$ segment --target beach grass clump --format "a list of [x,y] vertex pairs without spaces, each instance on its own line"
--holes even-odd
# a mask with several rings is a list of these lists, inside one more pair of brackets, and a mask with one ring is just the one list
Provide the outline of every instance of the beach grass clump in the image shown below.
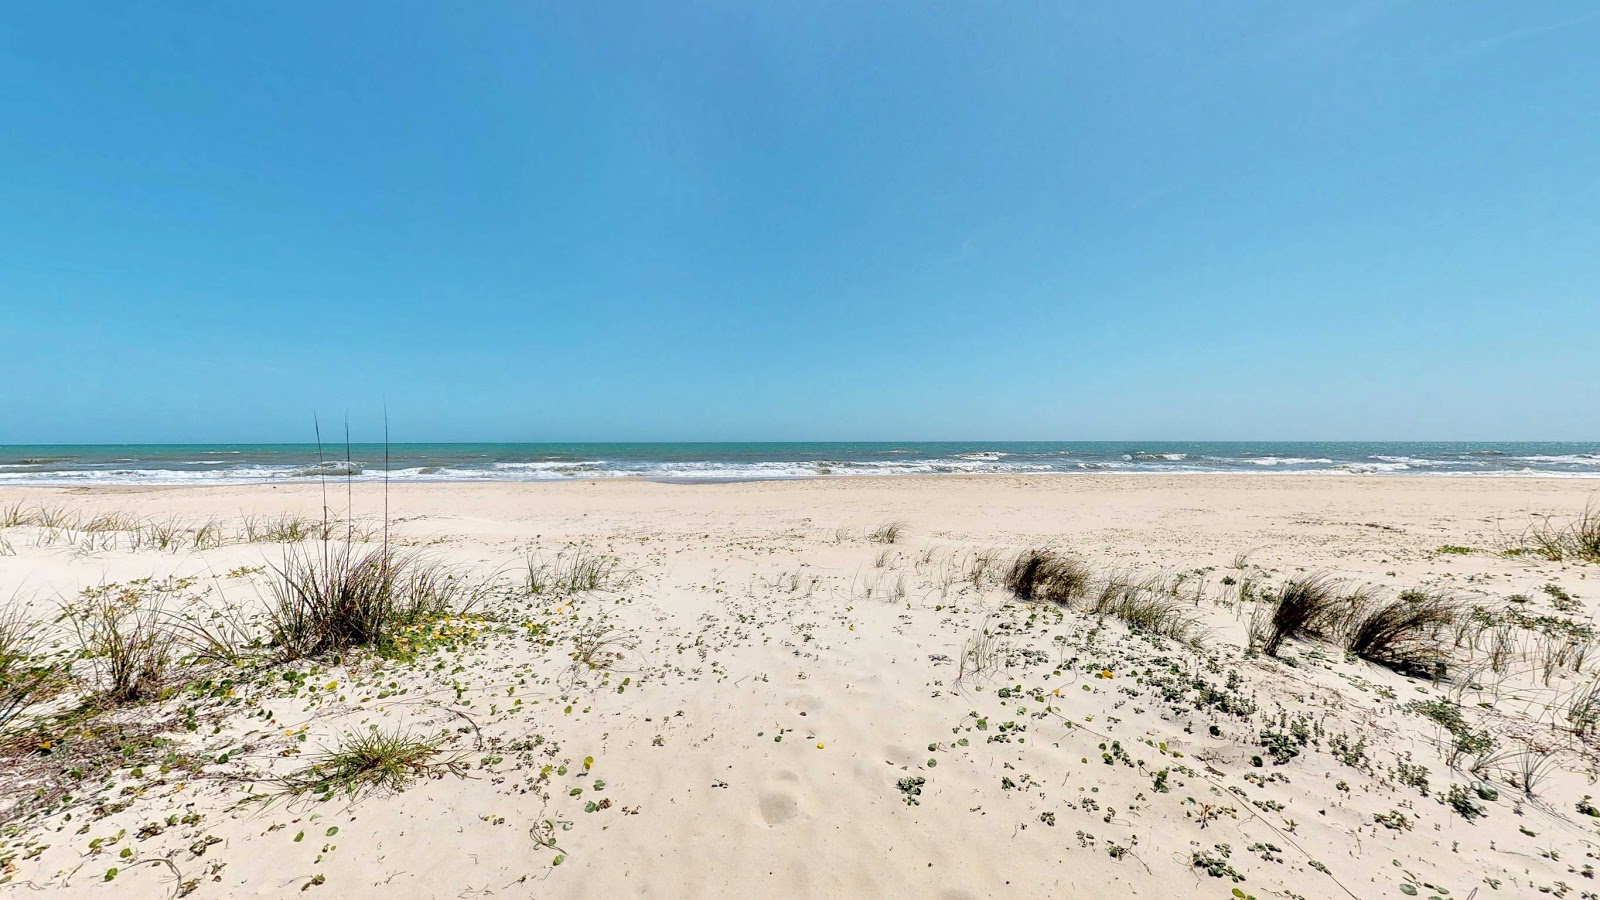
[[289,513],[284,513],[276,516],[244,515],[241,522],[241,535],[246,543],[297,543],[322,536],[323,530],[321,520]]
[[29,617],[14,594],[10,607],[0,611],[0,729],[4,728],[50,691],[57,668],[44,662],[39,655],[39,623]]
[[599,552],[581,546],[569,552],[558,553],[552,560],[545,560],[537,556],[530,557],[527,562],[527,572],[524,585],[529,594],[539,596],[615,590],[621,587],[624,579],[620,559],[613,555]]
[[184,520],[176,516],[170,516],[164,519],[151,519],[146,521],[137,532],[139,543],[146,545],[158,550],[167,551],[182,549],[188,542],[189,530]]
[[898,542],[907,528],[907,524],[901,521],[895,520],[882,523],[867,533],[867,540],[873,543],[886,544],[893,544]]
[[77,515],[64,506],[49,506],[41,504],[28,514],[25,524],[31,524],[46,529],[58,530],[65,529],[76,529],[79,519]]
[[64,616],[77,640],[80,655],[91,662],[95,678],[95,699],[114,706],[156,699],[172,671],[176,634],[167,627],[157,595],[161,590],[147,579],[124,584],[107,584],[84,589],[76,602],[64,606]]
[[1121,575],[1112,575],[1103,582],[1098,591],[1093,593],[1086,611],[1090,614],[1117,618],[1136,630],[1173,639],[1191,646],[1198,646],[1202,631],[1200,621],[1194,609],[1164,587],[1159,580],[1136,581]]
[[1323,573],[1290,580],[1280,590],[1272,607],[1272,613],[1257,637],[1262,651],[1269,656],[1276,656],[1284,640],[1310,636],[1324,636],[1337,629],[1350,614],[1353,601],[1343,595],[1339,583]]
[[1355,605],[1345,635],[1346,649],[1356,657],[1402,671],[1422,674],[1436,672],[1444,665],[1455,628],[1468,611],[1460,600],[1441,590],[1405,590],[1397,597],[1386,601],[1370,600]]
[[1587,739],[1596,734],[1600,724],[1600,677],[1591,679],[1587,684],[1574,690],[1564,701],[1563,710],[1570,729],[1574,735],[1581,739]]
[[457,771],[461,765],[454,759],[439,759],[443,739],[418,737],[401,729],[385,731],[373,726],[367,730],[342,733],[333,749],[326,751],[308,767],[285,777],[283,783],[287,793],[298,796],[307,794],[322,799],[338,794],[353,796],[373,790],[401,791],[409,780],[442,771]]
[[318,548],[295,546],[286,551],[282,564],[275,565],[267,614],[267,626],[272,645],[289,658],[300,658],[357,647],[389,648],[401,630],[433,618],[465,612],[483,596],[484,586],[461,576],[439,563],[381,547],[361,552],[349,543]]
[[1021,552],[1012,563],[1003,580],[1007,590],[1021,599],[1056,603],[1063,606],[1070,606],[1084,598],[1089,588],[1092,575],[1087,565],[1080,560],[1059,551],[1047,548],[1031,548]]
[[1549,517],[1527,530],[1522,546],[1515,549],[1519,552],[1531,551],[1551,561],[1575,561],[1600,563],[1600,508],[1591,501],[1576,519],[1564,524],[1555,524]]
[[0,528],[7,528],[18,527],[30,523],[30,516],[23,503],[19,501],[0,507]]
[[84,523],[80,530],[92,533],[119,532],[130,532],[139,530],[141,523],[137,517],[120,511],[112,511],[93,516]]
[[191,546],[197,550],[215,549],[226,544],[227,534],[221,522],[214,517],[194,527],[191,533]]

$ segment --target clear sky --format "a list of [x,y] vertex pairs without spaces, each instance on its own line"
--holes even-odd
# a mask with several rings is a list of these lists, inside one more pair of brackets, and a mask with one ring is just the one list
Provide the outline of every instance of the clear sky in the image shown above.
[[397,440],[960,439],[1596,439],[1600,420],[1600,4],[1585,2],[1106,3],[594,2],[83,3],[8,3],[0,22],[0,442],[306,441],[312,412],[351,419],[368,439],[385,397]]

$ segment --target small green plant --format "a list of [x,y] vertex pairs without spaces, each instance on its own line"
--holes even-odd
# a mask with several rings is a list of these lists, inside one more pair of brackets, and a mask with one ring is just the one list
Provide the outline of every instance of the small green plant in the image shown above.
[[1245,876],[1238,872],[1230,863],[1231,849],[1230,844],[1220,843],[1214,845],[1211,851],[1194,850],[1191,855],[1191,861],[1193,866],[1216,878],[1228,877],[1235,882],[1245,881]]
[[402,730],[384,731],[373,729],[342,734],[335,747],[326,751],[308,767],[283,779],[283,788],[292,795],[310,794],[322,800],[337,794],[355,795],[378,789],[400,791],[410,779],[440,772],[462,773],[463,768],[456,759],[440,760],[441,742],[437,739],[418,738]]
[[1466,788],[1459,784],[1452,784],[1448,792],[1441,801],[1450,807],[1465,820],[1471,821],[1487,814],[1485,808],[1474,801]]

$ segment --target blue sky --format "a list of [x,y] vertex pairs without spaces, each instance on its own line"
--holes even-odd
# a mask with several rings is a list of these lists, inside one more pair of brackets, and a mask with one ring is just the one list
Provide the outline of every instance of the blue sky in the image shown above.
[[397,440],[962,439],[1592,439],[1600,436],[1600,7],[1590,3],[1458,3],[318,3],[13,3],[0,24],[0,443],[306,440],[313,409],[370,437],[386,397]]

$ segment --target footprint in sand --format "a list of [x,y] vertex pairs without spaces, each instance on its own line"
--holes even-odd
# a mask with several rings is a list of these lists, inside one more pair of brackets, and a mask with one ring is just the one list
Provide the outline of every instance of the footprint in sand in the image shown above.
[[774,792],[763,793],[759,801],[759,810],[764,821],[769,825],[777,825],[794,817],[799,811],[799,804],[794,798],[786,794]]

